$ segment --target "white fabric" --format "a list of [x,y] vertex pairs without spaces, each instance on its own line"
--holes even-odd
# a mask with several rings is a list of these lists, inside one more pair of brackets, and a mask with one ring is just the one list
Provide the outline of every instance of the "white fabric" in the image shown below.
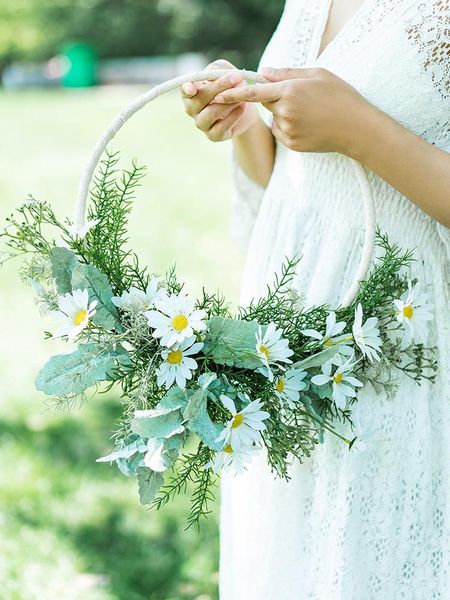
[[[364,452],[349,452],[341,441],[329,436],[303,464],[293,463],[290,483],[274,478],[261,455],[243,476],[223,475],[222,482],[220,600],[448,600],[450,596],[450,381],[448,372],[450,357],[449,281],[450,233],[376,175],[369,173],[375,196],[378,226],[403,248],[416,248],[412,274],[423,282],[435,306],[435,320],[430,327],[429,344],[436,345],[440,374],[434,386],[426,382],[419,386],[400,374],[398,391],[392,400],[368,387],[361,393],[355,412],[363,432],[373,430]],[[288,0],[283,18],[260,62],[269,66],[323,66],[347,81],[368,99],[406,127],[442,149],[450,151],[450,57],[449,52],[450,0],[368,0],[316,61],[330,0]],[[337,154],[295,153],[278,144],[274,172],[265,192],[238,172],[236,208],[246,220],[247,231],[253,228],[242,286],[241,303],[261,294],[286,255],[302,254],[295,283],[311,303],[336,303],[355,272],[361,249],[361,205],[356,182],[347,158]]]

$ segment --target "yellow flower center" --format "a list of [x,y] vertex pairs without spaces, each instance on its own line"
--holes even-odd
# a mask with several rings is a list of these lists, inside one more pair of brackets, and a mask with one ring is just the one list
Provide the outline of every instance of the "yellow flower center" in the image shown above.
[[177,331],[181,331],[185,329],[188,325],[188,319],[184,314],[180,314],[175,316],[172,318],[172,324],[173,328]]
[[170,351],[167,357],[167,362],[174,365],[179,364],[181,363],[182,359],[182,352],[178,350],[172,350],[174,351]]
[[334,342],[330,339],[332,338],[326,338],[323,343],[324,346],[330,347],[334,345]]
[[411,319],[413,315],[413,307],[410,305],[408,305],[403,308],[403,314],[406,318]]
[[233,449],[231,445],[229,444],[225,446],[223,451],[226,453],[230,453],[229,454],[233,453]]
[[73,323],[78,326],[82,324],[85,320],[88,314],[88,311],[84,309],[81,309],[74,314],[73,319]]
[[244,418],[243,414],[241,413],[239,413],[235,415],[232,421],[231,428],[236,428],[242,425]]
[[260,345],[259,350],[262,353],[267,357],[265,358],[269,358],[269,349],[264,345]]
[[280,377],[280,378],[277,379],[275,387],[278,392],[281,393],[284,391],[285,385],[284,379]]
[[333,379],[336,384],[342,383],[341,382],[343,378],[343,373],[337,373],[339,374],[335,375]]

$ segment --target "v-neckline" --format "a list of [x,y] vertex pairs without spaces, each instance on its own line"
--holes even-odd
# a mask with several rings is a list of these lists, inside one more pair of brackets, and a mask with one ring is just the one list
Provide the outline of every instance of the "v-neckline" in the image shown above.
[[314,52],[314,62],[320,61],[328,52],[353,25],[370,4],[371,0],[364,0],[353,14],[329,41],[320,52],[320,49],[327,24],[330,17],[331,9],[333,0],[318,0],[323,2],[323,10],[322,17],[319,21]]

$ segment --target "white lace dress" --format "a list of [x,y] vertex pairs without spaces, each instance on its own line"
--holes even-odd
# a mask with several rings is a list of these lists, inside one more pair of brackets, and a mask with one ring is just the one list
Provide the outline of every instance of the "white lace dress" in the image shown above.
[[[423,282],[435,306],[435,319],[430,328],[429,344],[436,345],[440,371],[436,385],[423,383],[420,387],[403,375],[396,398],[391,400],[366,386],[355,410],[363,432],[376,429],[363,452],[349,452],[339,440],[329,436],[303,464],[293,464],[290,483],[274,478],[261,455],[243,476],[224,475],[222,481],[220,598],[224,600],[450,600],[450,296],[449,285],[450,231],[437,223],[376,175],[370,172],[379,227],[404,248],[415,248],[414,275]],[[270,66],[323,66],[344,79],[375,105],[411,130],[442,149],[450,151],[450,0],[368,0],[318,58],[318,49],[328,14],[329,0],[288,0],[279,26],[263,56],[262,64]],[[265,192],[255,185],[236,167],[237,223],[243,236],[252,230],[243,282],[241,303],[262,293],[286,256],[302,253],[296,284],[311,303],[338,303],[356,271],[361,249],[361,199],[349,160],[340,154],[296,153],[278,144],[274,172]]]

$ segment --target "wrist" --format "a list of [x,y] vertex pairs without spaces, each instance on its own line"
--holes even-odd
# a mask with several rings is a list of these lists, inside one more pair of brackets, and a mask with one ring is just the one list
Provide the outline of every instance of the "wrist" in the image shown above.
[[352,134],[347,141],[345,154],[363,164],[370,166],[372,157],[374,153],[383,152],[383,148],[390,143],[393,133],[393,129],[397,124],[385,113],[370,103],[367,102],[354,114]]

